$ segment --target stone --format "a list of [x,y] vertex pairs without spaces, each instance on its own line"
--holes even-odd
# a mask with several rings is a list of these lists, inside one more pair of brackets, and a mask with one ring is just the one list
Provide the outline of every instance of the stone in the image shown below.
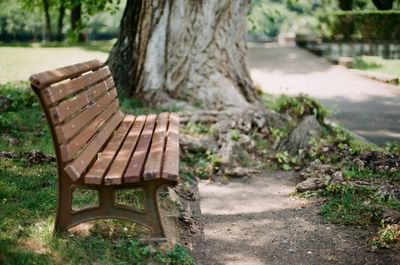
[[181,148],[186,151],[195,153],[198,152],[203,152],[209,150],[216,150],[218,146],[214,137],[210,135],[194,136],[193,135],[181,134],[179,139]]
[[304,118],[292,132],[289,137],[287,141],[282,145],[281,149],[285,149],[292,155],[297,155],[300,149],[307,150],[311,146],[310,141],[313,139],[319,140],[322,134],[322,128],[317,119],[313,115],[309,115]]
[[10,107],[11,106],[11,102],[8,98],[4,96],[0,96],[0,113],[7,111]]
[[297,184],[296,186],[296,190],[299,192],[312,191],[320,189],[324,187],[325,185],[324,180],[319,178],[309,178],[304,181]]
[[332,176],[331,182],[332,184],[336,184],[344,182],[343,173],[341,171],[337,171],[333,173]]
[[224,171],[225,174],[231,177],[246,177],[252,174],[259,172],[260,171],[252,169],[241,167],[235,167],[233,168],[225,168]]
[[400,224],[400,213],[394,210],[388,208],[384,208],[383,210],[382,217],[385,223],[390,224]]

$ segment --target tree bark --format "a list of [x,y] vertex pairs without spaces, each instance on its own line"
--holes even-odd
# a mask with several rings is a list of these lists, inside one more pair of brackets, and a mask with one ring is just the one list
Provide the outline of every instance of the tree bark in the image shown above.
[[120,35],[110,54],[108,62],[118,87],[125,95],[138,97],[152,101],[167,101],[171,99],[188,102],[192,105],[207,108],[221,109],[232,107],[248,107],[252,103],[258,102],[258,97],[249,74],[246,64],[246,30],[245,15],[249,6],[250,0],[228,0],[220,1],[206,0],[202,1],[194,0],[128,0],[120,26]]
[[46,41],[51,41],[52,37],[51,26],[51,22],[49,10],[49,1],[47,0],[43,0],[43,5],[45,16],[45,23],[46,33],[45,37]]
[[60,4],[59,9],[59,13],[57,27],[57,41],[62,41],[63,39],[62,30],[63,32],[63,24],[65,13],[65,8],[64,1],[61,1]]
[[338,0],[339,2],[339,8],[342,10],[347,11],[352,10],[353,2],[353,0]]
[[79,2],[72,7],[70,16],[71,28],[72,31],[78,34],[77,37],[78,37],[77,40],[79,42],[84,42],[85,40],[85,38],[82,32],[80,32],[79,25],[80,22],[81,24],[82,10],[82,4]]
[[391,10],[393,8],[393,4],[394,0],[372,0],[372,2],[373,2],[377,9],[382,10]]

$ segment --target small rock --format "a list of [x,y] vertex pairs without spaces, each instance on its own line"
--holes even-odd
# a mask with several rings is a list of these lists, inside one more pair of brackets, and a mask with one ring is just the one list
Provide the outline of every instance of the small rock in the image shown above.
[[312,191],[320,189],[324,187],[325,185],[323,180],[319,178],[309,178],[304,181],[297,184],[296,186],[296,190],[299,192]]
[[257,170],[241,167],[236,167],[234,168],[225,168],[224,171],[225,174],[232,177],[245,177],[251,175],[252,173],[256,173],[259,171]]
[[209,150],[214,150],[217,148],[217,144],[213,136],[197,136],[182,134],[179,139],[181,148],[184,150],[191,152],[203,152]]
[[392,224],[400,224],[400,213],[394,210],[387,208],[385,208],[384,207],[382,216],[385,223]]
[[334,184],[340,183],[344,182],[343,173],[341,171],[337,171],[332,174],[332,178],[331,183]]
[[0,96],[0,113],[4,112],[8,110],[10,108],[11,104],[10,100],[6,97],[4,96]]
[[288,249],[288,251],[292,253],[296,251],[292,249]]

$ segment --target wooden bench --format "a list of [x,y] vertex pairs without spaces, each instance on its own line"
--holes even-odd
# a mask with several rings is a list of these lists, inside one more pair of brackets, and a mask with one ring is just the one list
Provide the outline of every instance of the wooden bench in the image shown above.
[[[157,197],[157,190],[162,185],[175,186],[179,179],[179,116],[175,113],[166,113],[135,116],[122,114],[119,110],[119,102],[117,98],[117,91],[109,68],[100,61],[94,60],[32,75],[30,79],[32,87],[39,98],[51,131],[57,159],[59,182],[58,207],[54,231],[63,232],[80,223],[91,220],[103,218],[117,218],[131,220],[152,229],[154,238],[166,239],[160,216]],[[144,193],[144,212],[130,207],[122,206],[115,203],[115,190],[129,188],[142,188]],[[72,211],[72,197],[74,188],[85,188],[97,190],[99,195],[99,205],[78,211]]]

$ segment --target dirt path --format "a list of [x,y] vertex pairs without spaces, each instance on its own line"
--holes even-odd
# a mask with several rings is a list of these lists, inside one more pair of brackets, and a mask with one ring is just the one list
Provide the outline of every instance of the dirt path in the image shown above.
[[361,77],[344,67],[333,65],[326,60],[297,47],[265,46],[249,47],[249,66],[253,80],[263,88],[265,92],[277,95],[284,93],[291,95],[296,95],[300,93],[305,93],[319,100],[335,112],[333,120],[373,142],[381,144],[385,141],[400,141],[400,121],[399,117],[400,109],[400,86],[391,85]]
[[361,229],[324,224],[317,205],[298,199],[289,196],[298,180],[296,173],[278,172],[268,172],[245,182],[232,182],[228,184],[221,184],[201,182],[199,186],[203,228],[203,232],[195,238],[193,247],[199,263],[204,265],[225,264],[251,265],[270,264],[400,264],[400,255],[395,256],[395,251],[385,251],[371,252],[368,242],[371,233]]

